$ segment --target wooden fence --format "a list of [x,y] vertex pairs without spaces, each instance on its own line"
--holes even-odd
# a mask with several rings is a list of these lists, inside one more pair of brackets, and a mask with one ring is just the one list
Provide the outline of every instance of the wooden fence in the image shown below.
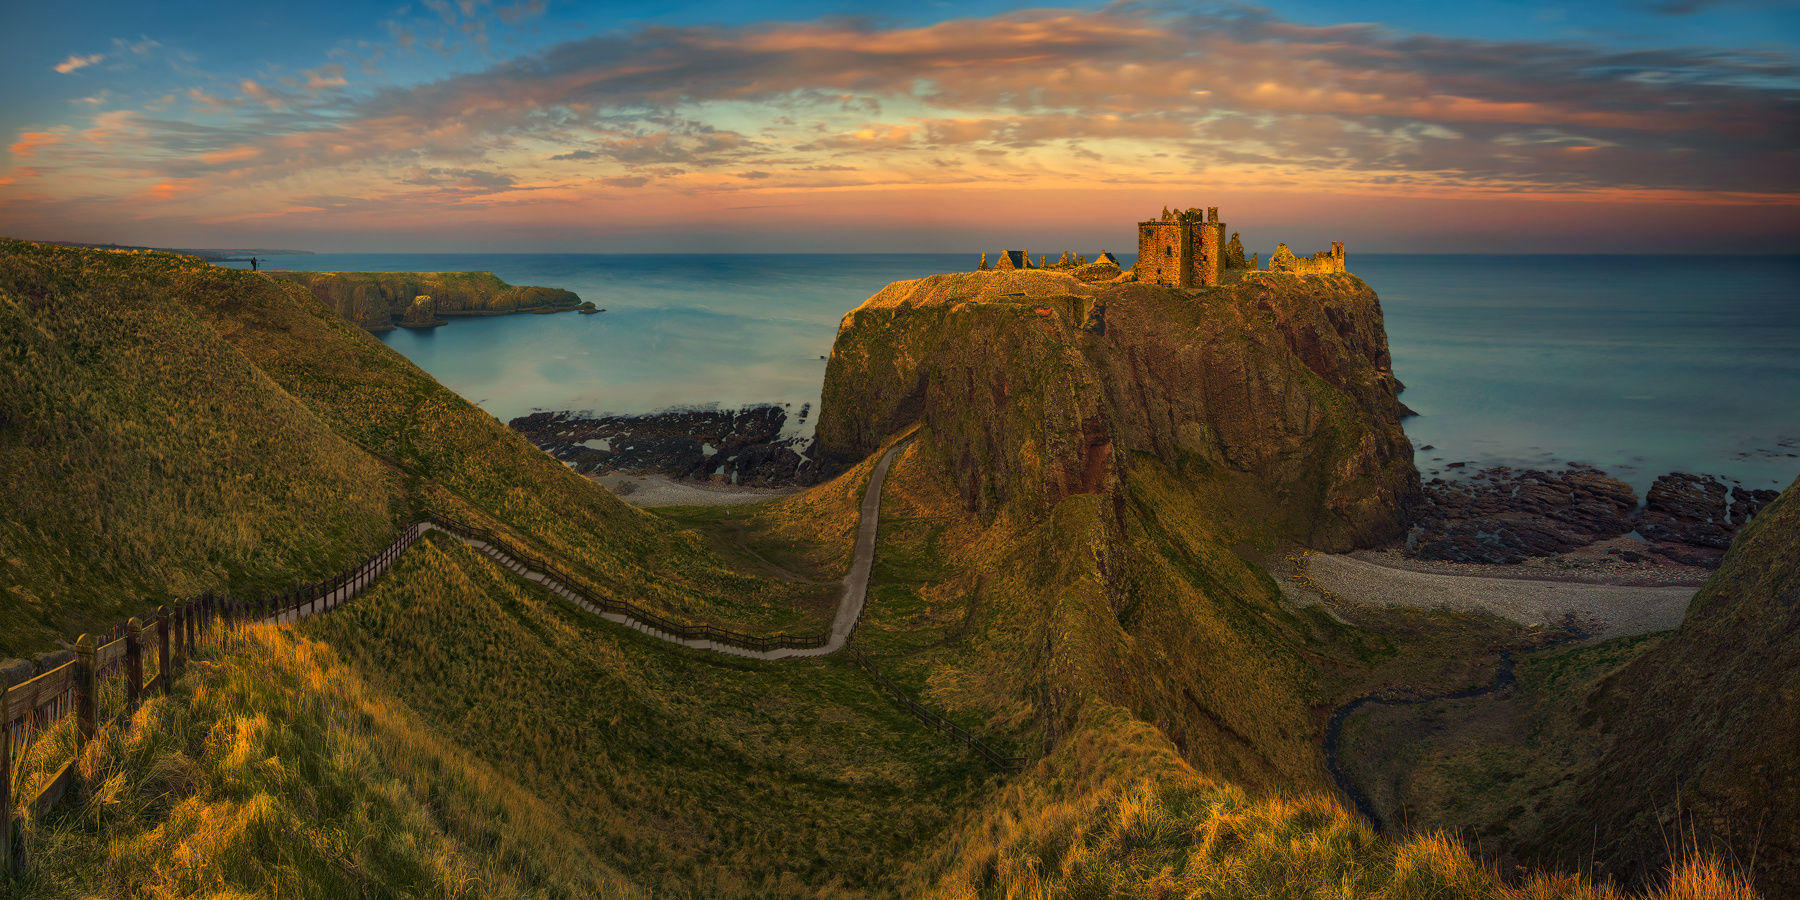
[[[829,631],[814,635],[750,635],[726,629],[676,622],[624,600],[588,596],[566,572],[485,529],[441,517],[413,524],[383,550],[335,578],[252,600],[210,593],[159,609],[146,624],[135,617],[95,638],[87,633],[77,638],[73,659],[13,686],[0,672],[0,874],[25,868],[19,822],[13,813],[14,759],[21,759],[37,737],[68,716],[77,717],[77,757],[98,728],[97,705],[101,685],[122,678],[127,705],[119,716],[128,716],[143,699],[157,692],[167,695],[199,642],[224,625],[241,622],[292,622],[335,609],[373,584],[402,553],[433,527],[499,551],[508,568],[523,576],[534,570],[541,576],[533,579],[556,593],[680,639],[705,641],[761,652],[822,647],[829,641]],[[976,735],[923,706],[884,675],[872,660],[848,644],[844,649],[890,698],[935,730],[959,740],[998,769],[1017,770],[1023,758],[1004,756]],[[23,805],[36,820],[72,791],[80,792],[74,757]],[[147,655],[155,666],[155,676],[145,680]]]
[[[37,738],[65,717],[76,717],[76,754],[22,805],[37,820],[72,790],[81,791],[75,761],[98,729],[97,707],[101,686],[122,678],[126,704],[121,716],[127,716],[145,698],[157,692],[167,695],[197,645],[223,625],[247,621],[292,622],[339,606],[371,585],[427,528],[416,523],[383,550],[336,578],[253,600],[207,593],[185,602],[159,608],[147,624],[133,618],[96,638],[84,633],[75,643],[75,658],[16,685],[7,685],[7,676],[0,672],[0,874],[25,868],[19,821],[15,817],[13,758],[21,758]],[[155,664],[155,676],[145,681],[146,656]]]

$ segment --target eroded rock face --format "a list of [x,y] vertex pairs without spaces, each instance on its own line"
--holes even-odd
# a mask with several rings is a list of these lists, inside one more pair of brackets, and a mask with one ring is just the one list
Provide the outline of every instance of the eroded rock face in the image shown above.
[[1053,271],[957,273],[891,284],[844,318],[827,372],[816,446],[827,474],[866,457],[888,434],[922,420],[958,460],[959,489],[968,508],[990,516],[1015,503],[1032,515],[1072,494],[1113,492],[1134,460],[1149,455],[1192,481],[1226,481],[1246,495],[1241,514],[1262,517],[1298,540],[1329,551],[1380,543],[1401,535],[1420,486],[1403,432],[1378,299],[1356,277],[1276,278],[1197,291],[1142,284],[1092,285]]

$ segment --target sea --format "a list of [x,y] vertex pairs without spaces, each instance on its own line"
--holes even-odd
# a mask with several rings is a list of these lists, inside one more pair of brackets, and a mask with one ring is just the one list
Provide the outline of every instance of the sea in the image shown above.
[[[1723,477],[1750,488],[1783,488],[1800,475],[1800,256],[1600,255],[1351,255],[1349,268],[1373,286],[1381,298],[1396,374],[1406,386],[1402,401],[1419,414],[1405,422],[1424,476],[1456,477],[1488,466],[1557,467],[1573,462],[1599,466],[1644,492],[1660,474],[1679,471]],[[816,421],[825,362],[842,316],[890,281],[974,268],[975,254],[693,255],[336,253],[271,257],[265,267],[333,271],[491,271],[512,284],[566,288],[606,309],[604,313],[457,318],[439,329],[390,331],[380,338],[439,380],[502,420],[544,409],[619,414],[771,403],[811,410],[803,429]]]

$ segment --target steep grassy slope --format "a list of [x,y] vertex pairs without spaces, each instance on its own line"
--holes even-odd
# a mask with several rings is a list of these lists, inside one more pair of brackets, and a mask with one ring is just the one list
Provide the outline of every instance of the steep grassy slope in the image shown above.
[[[601,861],[561,812],[520,786],[505,767],[492,766],[446,738],[430,721],[387,695],[325,643],[289,628],[250,626],[228,634],[192,663],[172,698],[151,698],[126,722],[104,729],[80,759],[80,775],[97,786],[92,802],[65,805],[26,831],[33,867],[29,877],[11,884],[0,878],[0,893],[27,898],[83,896],[150,897],[232,896],[303,897],[619,897],[645,894]],[[52,764],[68,758],[73,720],[65,720],[26,764],[28,782],[40,762]]]
[[1644,871],[1668,858],[1668,833],[1728,848],[1739,860],[1756,860],[1755,880],[1773,897],[1800,894],[1800,481],[1795,481],[1736,537],[1721,567],[1694,597],[1682,626],[1600,686],[1588,702],[1606,748],[1593,773],[1583,778],[1584,794],[1546,834],[1554,846],[1585,830],[1613,871]]
[[168,254],[91,251],[9,241],[3,245],[5,390],[0,407],[0,469],[17,488],[6,495],[0,547],[7,561],[0,607],[33,624],[0,629],[0,655],[44,649],[50,642],[208,587],[249,594],[323,577],[390,540],[399,523],[423,511],[445,512],[500,528],[587,577],[592,593],[619,595],[677,616],[753,630],[819,627],[816,588],[764,577],[720,557],[701,534],[640,513],[573,473],[288,282]]
[[[998,296],[957,313],[989,352],[946,343],[902,374],[835,363],[829,392],[873,417],[844,431],[875,447],[907,420],[880,392],[920,385],[924,428],[892,471],[874,592],[856,643],[908,688],[1028,762],[1026,774],[1003,778],[887,702],[844,660],[795,660],[772,665],[679,650],[580,614],[439,535],[417,545],[375,589],[290,637],[254,630],[195,671],[174,703],[152,702],[127,731],[112,730],[83,763],[104,802],[69,807],[38,831],[62,859],[31,890],[53,895],[97,867],[109,893],[600,895],[631,889],[609,867],[650,893],[681,895],[1156,893],[1165,884],[1223,895],[1505,897],[1490,875],[1450,842],[1383,843],[1327,799],[1316,734],[1331,700],[1390,661],[1391,648],[1315,608],[1295,609],[1237,545],[1355,541],[1400,520],[1381,504],[1404,500],[1410,470],[1388,445],[1392,390],[1357,308],[1308,343],[1329,314],[1282,309],[1291,296],[1273,288],[1205,314],[1158,309],[1173,293],[1128,299],[1117,341],[1159,327],[1150,317],[1189,315],[1198,335],[1213,315],[1243,316],[1261,362],[1205,381],[1208,410],[1123,400],[1150,389],[1120,376],[1139,344],[1089,346],[1089,332]],[[576,570],[592,586],[703,621],[770,623],[815,595],[811,581],[840,568],[868,464],[806,494],[729,517],[682,514],[689,527],[627,508],[528,445],[289,282],[159,254],[87,254],[63,258],[21,244],[15,251],[61,273],[93,270],[17,317],[28,328],[57,306],[105,313],[66,294],[134,287],[167,301],[221,356],[372,471],[401,520],[422,509],[480,520]],[[1225,433],[1244,397],[1285,400],[1265,453]],[[180,506],[128,507],[95,535],[181,521]],[[1239,344],[1222,325],[1216,341],[1190,353],[1174,331],[1143,345],[1198,364]],[[144,365],[115,377],[166,394],[187,383],[204,403],[212,389]],[[227,455],[220,483],[276,478],[259,456]],[[120,335],[50,371],[94,378]],[[21,383],[52,418],[69,402],[40,374]],[[22,459],[56,461],[76,453],[53,431]],[[155,415],[133,407],[92,413],[134,428]],[[81,318],[44,346],[81,348]],[[231,546],[199,531],[202,559]],[[1308,347],[1328,345],[1347,356],[1307,360]],[[1563,896],[1605,896],[1571,880]],[[194,455],[196,446],[172,440],[164,453]],[[150,572],[154,556],[125,559]]]
[[1321,796],[1259,797],[1232,784],[1207,777],[1185,764],[1161,732],[1116,710],[1097,706],[1045,762],[991,795],[987,803],[963,815],[949,840],[925,853],[905,891],[910,896],[1102,897],[1123,896],[1354,898],[1361,900],[1438,900],[1442,898],[1516,900],[1619,900],[1638,895],[1647,900],[1753,900],[1754,895],[1716,863],[1695,859],[1683,862],[1647,894],[1629,895],[1582,878],[1533,873],[1509,880],[1474,859],[1459,841],[1435,834],[1392,841],[1381,839],[1335,801]]
[[[1142,890],[1303,894],[1329,885],[1355,896],[1505,896],[1508,889],[1451,842],[1382,843],[1332,800],[1280,800],[1330,791],[1318,747],[1328,714],[1343,699],[1395,683],[1464,687],[1488,680],[1498,648],[1530,638],[1503,623],[1371,612],[1383,634],[1350,627],[1317,607],[1294,608],[1253,560],[1297,539],[1332,548],[1392,533],[1417,482],[1405,452],[1374,299],[1355,279],[1286,279],[1223,292],[1141,289],[1096,298],[1050,272],[936,276],[890,286],[844,319],[826,387],[820,439],[849,458],[871,439],[918,419],[926,426],[890,476],[877,594],[857,639],[882,665],[961,722],[1046,759],[962,828],[919,878],[944,890],[1103,893]],[[1606,894],[1580,881],[1539,880],[1525,896]],[[1136,728],[1154,741],[1114,740]],[[1413,658],[1413,650],[1435,642],[1437,655]]]
[[[928,427],[896,472],[893,496],[943,533],[927,556],[936,569],[907,628],[966,609],[954,645],[916,651],[896,669],[971,718],[1015,723],[1049,749],[1073,726],[1087,702],[1104,701],[1157,725],[1208,774],[1266,790],[1325,786],[1311,708],[1328,697],[1319,669],[1367,668],[1367,642],[1319,610],[1290,608],[1269,576],[1228,548],[1245,540],[1271,547],[1286,536],[1334,545],[1394,533],[1417,482],[1400,429],[1377,303],[1361,282],[1351,278],[1274,280],[1228,291],[1183,292],[1147,286],[1091,288],[1055,272],[949,274],[890,286],[845,317],[828,374],[819,428],[826,455],[855,457],[872,438],[916,417]],[[893,542],[905,542],[905,513],[895,519]],[[864,640],[880,640],[878,609]]]
[[574,292],[554,288],[510,285],[489,272],[397,273],[271,271],[266,275],[305,286],[316,298],[348,320],[373,331],[389,330],[405,315],[417,296],[430,296],[432,312],[439,316],[488,315],[528,312],[551,312],[572,310],[582,301]]
[[147,272],[160,272],[175,258],[159,254],[109,253],[36,245],[0,240],[0,486],[0,658],[40,651],[80,631],[110,625],[162,602],[215,587],[240,592],[277,589],[332,574],[388,541],[407,510],[400,480],[284,391]]
[[861,895],[894,889],[898,862],[920,843],[928,843],[992,776],[986,766],[958,746],[942,740],[875,693],[856,669],[834,660],[796,660],[774,665],[685,651],[606,625],[510,576],[456,542],[437,536],[406,555],[392,577],[347,607],[306,626],[375,682],[416,709],[432,726],[553,803],[602,859],[664,895]]

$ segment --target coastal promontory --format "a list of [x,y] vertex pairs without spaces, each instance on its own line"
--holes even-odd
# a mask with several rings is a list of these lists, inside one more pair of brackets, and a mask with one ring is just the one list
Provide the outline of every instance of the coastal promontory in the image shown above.
[[1153,459],[1190,483],[1215,485],[1238,497],[1224,515],[1271,524],[1280,534],[1321,549],[1340,550],[1388,541],[1402,533],[1421,486],[1406,438],[1377,295],[1354,274],[1272,275],[1212,287],[1185,288],[1143,283],[1089,284],[1061,270],[1033,269],[950,273],[891,284],[845,316],[826,372],[817,453],[828,471],[864,458],[896,427],[922,419],[954,457],[963,503],[987,513],[1016,504],[1042,509],[1066,495],[1106,491],[1130,467]]
[[[351,321],[371,331],[388,331],[397,324],[417,325],[430,324],[434,316],[445,317],[559,312],[580,309],[583,300],[573,291],[547,287],[511,285],[490,272],[445,272],[423,273],[270,271],[265,274],[305,286],[316,298]],[[413,311],[416,300],[424,295],[431,299],[430,309]]]

